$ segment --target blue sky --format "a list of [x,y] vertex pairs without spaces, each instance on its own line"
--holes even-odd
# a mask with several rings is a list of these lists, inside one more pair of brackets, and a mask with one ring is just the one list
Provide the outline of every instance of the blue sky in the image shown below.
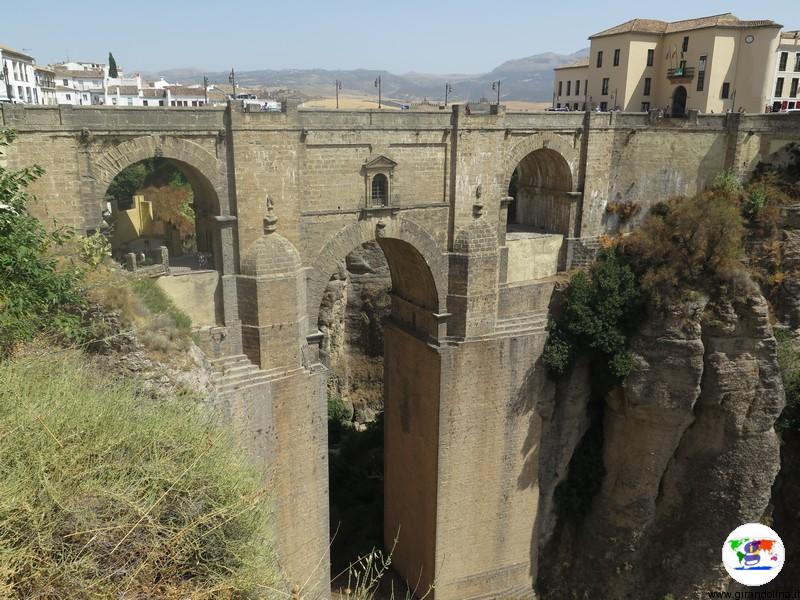
[[731,11],[745,19],[772,18],[790,29],[800,29],[800,5],[797,0],[759,2],[738,0],[727,1],[673,0],[655,3],[644,3],[578,0],[549,2],[472,0],[453,2],[442,0],[375,0],[371,2],[298,0],[199,0],[188,2],[140,0],[132,2],[41,0],[34,2],[10,1],[4,10],[4,26],[0,28],[0,43],[27,50],[44,64],[66,58],[105,62],[109,49],[126,71],[194,67],[210,70],[274,68],[384,69],[398,73],[413,71],[431,73],[482,73],[506,60],[548,51],[570,53],[586,46],[590,34],[637,16],[673,20]]

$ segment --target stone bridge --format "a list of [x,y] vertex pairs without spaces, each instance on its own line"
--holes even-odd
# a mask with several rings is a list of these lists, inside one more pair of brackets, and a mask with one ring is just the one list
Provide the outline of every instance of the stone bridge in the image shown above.
[[326,369],[320,358],[322,335],[316,327],[323,290],[350,251],[376,240],[389,262],[392,281],[391,317],[385,328],[385,538],[390,541],[400,532],[393,566],[422,589],[434,582],[436,600],[533,597],[539,551],[553,527],[552,494],[561,477],[547,403],[555,392],[538,360],[546,338],[545,323],[556,271],[590,261],[598,237],[621,227],[606,208],[610,202],[637,202],[645,208],[672,195],[694,193],[725,168],[744,174],[800,138],[800,115],[692,115],[687,119],[661,119],[655,114],[589,113],[510,113],[501,106],[484,115],[453,106],[451,111],[307,111],[289,103],[282,113],[249,113],[237,108],[2,107],[0,127],[17,129],[19,137],[2,159],[10,168],[39,163],[47,173],[35,186],[37,215],[88,232],[99,226],[109,182],[125,167],[156,155],[172,160],[186,175],[194,188],[198,232],[213,255],[217,277],[210,299],[216,307],[202,329],[209,352],[223,358],[246,355],[261,375],[252,385],[237,388],[220,398],[221,408],[241,433],[273,489],[278,551],[288,584],[305,585],[306,597],[329,595]]

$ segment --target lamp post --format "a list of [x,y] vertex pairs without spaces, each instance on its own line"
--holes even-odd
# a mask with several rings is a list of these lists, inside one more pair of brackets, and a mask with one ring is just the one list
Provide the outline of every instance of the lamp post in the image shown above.
[[444,103],[445,107],[447,106],[448,102],[448,97],[451,92],[452,94],[453,88],[452,90],[452,86],[448,81],[445,86],[445,98]]
[[207,76],[204,76],[203,79],[204,93],[204,97],[205,105],[208,105],[208,80]]
[[382,106],[381,103],[381,76],[379,75],[376,79],[374,85],[378,90],[378,107],[380,110]]
[[500,103],[500,98],[501,80],[497,80],[492,83],[492,90],[496,90],[497,94],[497,105],[501,104]]
[[229,77],[229,81],[232,85],[232,89],[233,91],[232,96],[235,101],[236,97],[236,84],[235,73],[234,68],[232,68]]
[[341,81],[337,79],[335,83],[336,97],[336,108],[339,109],[339,92],[342,88],[342,83]]

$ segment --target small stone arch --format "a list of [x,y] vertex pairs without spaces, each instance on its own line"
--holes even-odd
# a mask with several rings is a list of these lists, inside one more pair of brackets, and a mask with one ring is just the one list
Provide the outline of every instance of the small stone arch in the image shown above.
[[[307,287],[308,323],[312,333],[316,331],[317,317],[325,288],[340,264],[352,250],[369,241],[378,241],[389,263],[395,292],[412,291],[407,300],[433,312],[444,312],[446,303],[448,269],[446,255],[430,233],[412,220],[405,218],[395,218],[385,220],[367,219],[352,224],[342,229],[327,242],[311,265]],[[403,254],[412,259],[410,262],[403,260]]]
[[549,149],[561,155],[569,167],[571,178],[572,193],[578,191],[578,173],[580,154],[577,132],[571,141],[566,139],[564,135],[537,133],[527,137],[512,147],[505,154],[503,165],[503,169],[500,174],[499,184],[504,190],[508,188],[509,183],[516,168],[525,158],[536,150]]
[[182,138],[171,136],[141,136],[121,143],[107,150],[92,161],[91,172],[94,183],[89,205],[96,208],[96,214],[100,213],[106,192],[113,179],[124,169],[142,160],[157,157],[161,157],[172,160],[184,171],[192,186],[201,189],[215,204],[209,208],[217,215],[230,215],[232,211],[228,198],[226,177],[224,164],[199,144]]

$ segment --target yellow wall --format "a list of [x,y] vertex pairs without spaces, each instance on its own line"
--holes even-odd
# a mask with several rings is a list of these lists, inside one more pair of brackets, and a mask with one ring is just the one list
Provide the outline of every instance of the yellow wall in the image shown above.
[[137,195],[133,197],[133,208],[125,210],[117,210],[115,203],[112,207],[112,214],[115,225],[112,245],[115,246],[133,241],[141,237],[145,237],[152,232],[154,221],[152,203],[144,200],[143,196]]
[[[554,88],[555,102],[563,107],[568,104],[570,109],[574,109],[575,102],[577,103],[579,110],[583,110],[583,104],[586,100],[585,90],[587,83],[589,70],[588,66],[574,66],[572,67],[563,67],[554,69]],[[570,95],[566,94],[567,88],[567,81],[571,81],[570,90]],[[576,95],[576,81],[580,81],[580,91]],[[562,82],[562,94],[558,95],[559,82]]]
[[[775,63],[780,31],[777,26],[749,28],[711,27],[667,34],[625,33],[599,37],[591,39],[588,75],[592,107],[606,101],[610,110],[616,107],[623,111],[636,112],[641,110],[643,102],[649,102],[652,108],[665,108],[673,105],[673,93],[681,85],[687,89],[687,110],[718,113],[742,108],[747,112],[763,112],[771,96],[771,89],[774,84]],[[668,70],[679,67],[682,60],[686,60],[686,67],[694,69],[692,77],[668,79]],[[697,91],[700,56],[706,56],[706,72],[703,90]],[[647,67],[647,51],[650,47],[655,50],[654,65]],[[644,97],[644,79],[651,76],[651,95]],[[728,100],[721,97],[723,82],[731,84]],[[602,81],[605,77],[609,79],[609,94],[602,95]],[[615,67],[613,63],[615,49],[620,49],[620,65]],[[603,51],[603,67],[596,67],[598,51]],[[683,38],[689,36],[688,50],[683,52]],[[749,34],[754,38],[752,44],[744,43]],[[560,78],[560,70],[556,70],[556,79]]]

